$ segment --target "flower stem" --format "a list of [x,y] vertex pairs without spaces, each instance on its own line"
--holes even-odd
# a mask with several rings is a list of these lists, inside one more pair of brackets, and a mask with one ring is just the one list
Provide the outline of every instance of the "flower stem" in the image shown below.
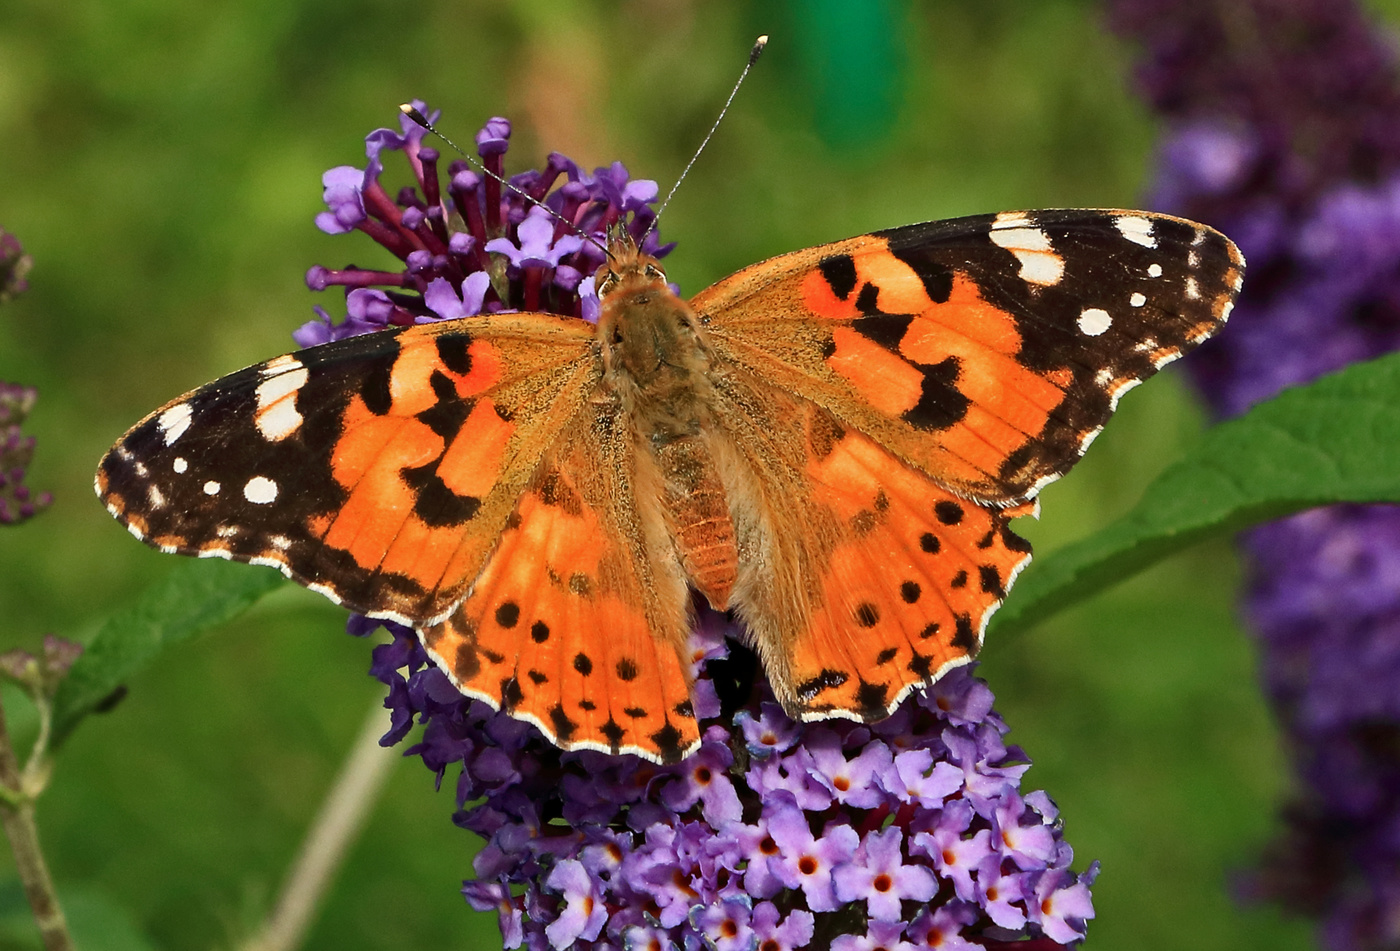
[[[46,951],[73,951],[74,945],[39,843],[34,804],[35,790],[32,782],[25,782],[32,774],[43,771],[26,768],[23,777],[8,731],[2,706],[0,706],[0,785],[4,794],[0,799],[0,822],[11,845],[20,879],[34,916]],[[36,750],[34,757],[43,756],[42,751]]]
[[395,751],[380,746],[379,739],[385,729],[385,712],[381,701],[377,700],[318,815],[302,844],[285,883],[276,907],[257,937],[245,945],[243,951],[293,951],[301,945],[315,918],[315,914],[349,848],[357,838],[392,767],[400,759]]

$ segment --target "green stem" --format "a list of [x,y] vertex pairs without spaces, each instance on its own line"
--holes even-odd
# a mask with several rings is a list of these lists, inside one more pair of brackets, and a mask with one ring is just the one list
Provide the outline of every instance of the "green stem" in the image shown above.
[[357,839],[390,772],[402,756],[397,750],[380,747],[378,738],[385,731],[383,701],[377,698],[353,747],[297,855],[276,906],[259,935],[244,945],[242,951],[294,951],[301,946],[323,899],[348,850]]
[[[0,706],[0,784],[5,794],[0,800],[0,821],[14,854],[18,873],[37,924],[46,951],[74,951],[74,945],[39,843],[33,796],[34,792],[27,788],[18,763],[8,731],[2,706]],[[42,765],[24,772],[36,776],[45,771]]]

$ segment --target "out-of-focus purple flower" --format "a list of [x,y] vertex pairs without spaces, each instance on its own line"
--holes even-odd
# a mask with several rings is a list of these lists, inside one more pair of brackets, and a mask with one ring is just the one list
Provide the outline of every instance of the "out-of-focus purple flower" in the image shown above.
[[27,520],[52,504],[52,494],[47,492],[34,493],[24,482],[36,445],[35,437],[21,435],[21,425],[38,399],[35,388],[0,381],[0,524],[16,524]]
[[[1155,190],[1156,207],[1212,223],[1236,239],[1250,263],[1250,273],[1228,331],[1202,347],[1190,367],[1203,394],[1220,415],[1234,415],[1279,391],[1358,361],[1400,349],[1400,78],[1393,36],[1378,29],[1353,0],[1246,0],[1226,5],[1194,0],[1109,0],[1110,21],[1146,48],[1138,75],[1150,99],[1168,119]],[[1393,508],[1349,506],[1308,513],[1252,531],[1243,540],[1254,566],[1246,610],[1260,639],[1264,685],[1284,727],[1301,782],[1298,799],[1283,810],[1287,827],[1242,890],[1319,918],[1324,943],[1336,951],[1367,951],[1400,947],[1400,517]]]
[[[34,493],[24,481],[35,450],[35,437],[22,435],[21,427],[37,400],[37,390],[33,387],[0,381],[0,524],[16,524],[30,519],[52,503],[52,495],[48,492]],[[0,303],[6,302],[27,288],[25,277],[32,264],[16,237],[0,228]]]
[[[1001,741],[1007,727],[992,710],[992,693],[965,668],[955,671],[881,723],[797,723],[786,716],[763,682],[752,685],[748,702],[726,715],[708,665],[726,660],[736,629],[723,616],[707,612],[692,635],[693,707],[702,735],[700,748],[682,763],[661,767],[636,757],[559,751],[532,726],[462,696],[430,661],[411,629],[385,623],[393,639],[374,648],[371,673],[387,686],[388,746],[405,738],[416,720],[424,729],[407,754],[419,756],[440,783],[455,771],[456,824],[486,839],[462,893],[474,909],[497,912],[506,947],[580,951],[796,951],[800,949],[945,947],[1048,938],[1026,903],[1039,897],[1005,874],[1059,873],[1047,902],[1078,886],[1047,796],[1018,792],[1025,756]],[[325,231],[364,231],[400,258],[401,271],[313,268],[306,277],[312,288],[344,287],[348,317],[338,325],[323,311],[295,335],[306,346],[388,327],[526,308],[597,319],[591,276],[603,259],[599,249],[507,187],[458,163],[440,183],[435,152],[406,124],[402,135],[384,129],[367,139],[368,168],[327,174]],[[511,184],[596,238],[619,221],[637,238],[654,218],[655,183],[632,181],[619,163],[587,175],[556,153],[541,171],[513,175]],[[492,120],[476,139],[485,167],[502,175],[510,123]],[[391,200],[379,181],[395,151],[401,151],[417,182]],[[1050,926],[1081,936],[1091,911],[1080,902]],[[352,616],[350,633],[365,636],[376,624]],[[984,873],[996,880],[983,886],[981,863],[990,856],[1004,863]],[[658,248],[654,230],[644,247]],[[952,869],[943,853],[960,856]]]
[[32,260],[24,251],[22,245],[14,235],[0,229],[0,303],[4,303],[26,290],[28,286],[26,277],[32,265]]

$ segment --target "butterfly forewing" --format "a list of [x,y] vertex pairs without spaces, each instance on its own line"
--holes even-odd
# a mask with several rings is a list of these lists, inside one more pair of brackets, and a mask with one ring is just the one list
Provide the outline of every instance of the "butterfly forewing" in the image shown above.
[[1105,423],[1121,393],[1210,336],[1225,320],[1242,281],[1243,261],[1234,245],[1211,228],[1168,216],[1108,209],[1003,213],[909,226],[789,254],[748,268],[704,291],[692,301],[721,355],[792,392],[805,396],[964,497],[1005,504],[1024,499],[1067,470]]
[[104,456],[97,474],[97,492],[135,536],[164,551],[267,564],[357,610],[410,624],[442,617],[465,595],[545,451],[597,382],[591,328],[581,322],[540,315],[511,315],[358,336],[308,349],[239,371],[185,395],[138,423]]

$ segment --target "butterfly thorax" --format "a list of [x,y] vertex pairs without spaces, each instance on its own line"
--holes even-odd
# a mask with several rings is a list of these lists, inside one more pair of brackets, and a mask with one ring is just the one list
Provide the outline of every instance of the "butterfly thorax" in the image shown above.
[[693,309],[671,291],[656,259],[641,252],[625,237],[611,243],[612,259],[598,271],[595,281],[601,301],[598,334],[604,385],[630,423],[638,446],[639,465],[653,468],[662,485],[664,534],[673,539],[688,579],[718,609],[726,608],[737,573],[737,548],[728,499],[710,445],[716,429],[710,408],[712,354]]

